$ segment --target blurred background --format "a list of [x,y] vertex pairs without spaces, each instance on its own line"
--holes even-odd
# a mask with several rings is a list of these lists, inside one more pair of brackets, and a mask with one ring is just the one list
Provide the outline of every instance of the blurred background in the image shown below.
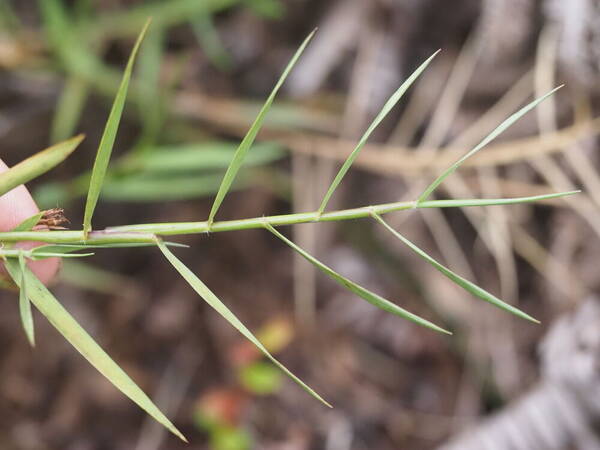
[[147,16],[154,19],[139,56],[108,177],[95,218],[96,228],[137,223],[205,220],[222,176],[238,144],[294,51],[315,26],[319,31],[283,88],[235,187],[220,209],[220,220],[315,210],[337,169],[391,93],[426,58],[440,47],[442,52],[370,140],[329,206],[336,209],[414,199],[425,184],[525,103],[564,82],[566,87],[516,124],[443,184],[439,198],[523,196],[581,188],[584,193],[548,204],[403,212],[389,216],[393,225],[455,271],[540,319],[541,326],[524,322],[470,297],[370,221],[299,225],[285,230],[295,242],[347,277],[454,331],[454,337],[442,336],[382,312],[330,281],[261,229],[178,238],[193,248],[176,252],[290,368],[336,406],[328,410],[284,377],[197,297],[153,248],[101,251],[84,263],[66,263],[53,291],[79,321],[168,414],[192,442],[186,446],[161,429],[90,367],[40,316],[36,316],[38,347],[31,351],[23,333],[12,293],[0,292],[0,448],[9,450],[300,449],[600,449],[596,426],[600,418],[599,394],[600,315],[594,295],[599,286],[600,181],[597,150],[600,55],[600,2],[596,0],[164,0],[0,0],[0,156],[10,165],[56,142],[83,131],[87,139],[68,161],[30,185],[41,208],[63,207],[75,230],[80,228],[85,192],[97,144],[131,47]]

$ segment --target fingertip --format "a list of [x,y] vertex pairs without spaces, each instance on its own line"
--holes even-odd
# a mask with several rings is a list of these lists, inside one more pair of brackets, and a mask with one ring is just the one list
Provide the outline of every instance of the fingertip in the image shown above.
[[[35,214],[39,211],[33,199],[23,184],[0,196],[0,231],[9,231],[27,218]],[[8,168],[1,159],[0,162],[0,173],[7,171]]]
[[[29,192],[23,184],[0,196],[0,231],[9,231],[26,219],[36,214],[39,210],[35,202]],[[29,261],[28,266],[42,282],[47,283],[51,281],[55,276],[60,266],[60,262],[59,258],[50,258],[45,260],[35,261]],[[29,249],[40,245],[39,243],[31,242],[18,243],[16,247]],[[7,171],[9,167],[0,159],[0,173]]]

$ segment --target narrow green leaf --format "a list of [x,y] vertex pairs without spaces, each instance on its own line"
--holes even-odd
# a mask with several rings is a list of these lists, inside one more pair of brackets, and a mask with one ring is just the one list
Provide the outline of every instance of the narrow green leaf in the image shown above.
[[412,250],[435,268],[452,281],[473,295],[483,300],[488,302],[497,307],[524,319],[537,323],[540,322],[512,305],[506,303],[473,283],[456,274],[449,269],[438,262],[410,241],[395,230],[388,224],[383,219],[379,214],[372,212],[372,217],[374,218],[405,244]]
[[83,228],[85,236],[92,228],[92,218],[100,194],[112,151],[116,136],[123,111],[135,58],[142,41],[150,23],[148,19],[139,35],[130,56],[108,118],[105,127],[98,149],[92,172],[85,209]]
[[575,190],[573,191],[569,191],[557,193],[539,195],[526,197],[507,198],[487,199],[457,199],[435,200],[427,200],[418,204],[417,208],[441,208],[464,207],[472,207],[491,206],[508,205],[538,202],[544,200],[548,200],[576,194],[582,192],[579,190]]
[[19,262],[19,272],[18,276],[20,276],[19,303],[19,308],[22,325],[28,340],[31,346],[35,348],[35,336],[33,318],[30,303],[27,292],[27,284],[25,279],[26,267],[25,258],[23,252],[20,252],[18,260]]
[[447,169],[426,188],[416,201],[417,205],[425,201],[446,178],[450,175],[466,160],[472,156],[512,125],[524,115],[531,110],[548,97],[555,93],[559,89],[563,86],[561,85],[539,98],[531,102],[509,117],[496,128],[471,150],[462,157]]
[[327,406],[332,406],[317,393],[292,373],[282,364],[270,354],[270,353],[264,346],[245,326],[217,296],[184,264],[174,255],[162,241],[157,239],[157,245],[167,259],[180,274],[197,293],[202,298],[245,337],[251,342],[268,358],[287,375],[310,394]]
[[39,260],[49,258],[53,258],[57,257],[62,258],[80,258],[94,256],[96,253],[68,253],[54,252],[56,253],[50,252],[39,252],[33,253],[31,259],[35,260]]
[[72,153],[83,139],[83,135],[79,135],[66,141],[54,145],[24,160],[0,175],[0,196],[16,187],[29,181],[43,174],[62,162]]
[[271,232],[324,273],[347,289],[353,292],[368,302],[385,311],[392,313],[417,324],[433,330],[451,335],[452,333],[438,326],[433,323],[414,314],[404,309],[384,298],[368,290],[339,274],[318,260],[281,234],[273,227],[269,223],[265,222],[263,226]]
[[[117,388],[156,420],[181,439],[186,442],[185,438],[137,385],[104,351],[67,311],[53,295],[29,269],[25,267],[25,283],[27,287],[27,293],[33,304],[66,339],[78,351],[103,375]],[[8,260],[5,263],[7,270],[17,285],[22,288],[21,272],[18,261]]]
[[[46,254],[53,253],[63,255],[73,252],[82,250],[99,249],[129,248],[138,247],[154,247],[155,243],[143,243],[134,242],[130,243],[97,244],[52,244],[39,246],[30,250],[31,256],[33,258],[39,257],[41,253]],[[165,242],[165,245],[173,247],[188,248],[188,245],[171,242]]]
[[0,248],[0,259],[12,258],[17,259],[22,255],[29,259],[34,260],[39,260],[41,259],[58,257],[63,258],[71,258],[92,256],[94,253],[77,253],[71,254],[63,252],[53,252],[41,251],[35,252],[32,250],[16,249],[12,248],[8,245],[6,245],[2,248]]
[[441,50],[438,50],[417,68],[404,82],[388,100],[361,138],[356,146],[341,167],[326,193],[318,210],[319,214],[323,213],[332,195],[341,182],[355,160],[371,134],[398,102],[413,83],[427,67],[433,59]]
[[316,29],[307,37],[291,59],[277,83],[261,109],[252,125],[237,149],[231,162],[224,176],[216,196],[209,215],[208,222],[209,227],[213,223],[215,216],[236,176],[243,163],[245,156],[255,139],[262,125],[264,119],[272,104],[277,93],[290,72],[316,31]]
[[97,248],[92,245],[60,244],[49,244],[38,246],[31,250],[32,256],[38,256],[45,253],[54,253],[62,255],[81,250],[93,248]]
[[44,213],[43,211],[42,211],[26,219],[10,231],[18,232],[23,231],[31,231],[38,223],[41,219]]

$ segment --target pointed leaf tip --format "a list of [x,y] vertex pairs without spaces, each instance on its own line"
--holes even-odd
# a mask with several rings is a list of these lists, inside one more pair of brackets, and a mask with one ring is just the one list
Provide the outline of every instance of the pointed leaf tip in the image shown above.
[[[183,435],[152,401],[123,370],[96,342],[79,324],[29,268],[25,267],[25,281],[29,298],[36,307],[76,350],[82,354],[93,366],[117,388],[162,425],[185,442],[188,442]],[[18,262],[13,259],[7,259],[4,263],[8,273],[17,285],[21,286],[22,281],[20,276],[21,270]]]
[[564,85],[560,85],[526,105],[506,119],[482,140],[472,149],[463,156],[447,169],[430,184],[418,198],[416,202],[417,207],[421,203],[427,200],[430,196],[444,180],[460,167],[462,163],[475,154],[511,126],[523,116],[561,88]]
[[64,161],[68,157],[72,154],[82,140],[84,135],[79,135],[72,138],[49,147],[25,159],[0,175],[0,196],[20,185],[28,182],[45,173]]
[[245,157],[250,147],[251,147],[276,96],[281,87],[315,33],[316,28],[303,42],[290,61],[262,107],[250,128],[238,147],[228,167],[220,185],[212,205],[207,222],[210,232],[210,227],[213,223],[217,212],[243,164]]
[[452,333],[425,319],[410,312],[375,293],[370,291],[336,272],[315,258],[307,252],[277,231],[272,225],[265,221],[264,227],[324,273],[335,281],[371,304],[387,312],[394,314],[412,322],[438,332],[451,335]]
[[182,261],[177,258],[163,242],[157,237],[156,244],[165,257],[173,267],[184,279],[197,294],[246,338],[260,350],[266,357],[289,377],[315,398],[325,405],[331,408],[331,404],[326,401],[315,391],[290,371],[274,357],[241,321],[237,317]]
[[417,246],[394,229],[378,214],[372,210],[371,216],[414,252],[453,282],[471,294],[497,307],[513,314],[523,319],[537,323],[539,323],[537,320],[519,309],[505,302],[468,280],[455,273],[437,261]]
[[406,92],[441,50],[439,50],[434,53],[417,68],[398,88],[389,98],[373,121],[362,136],[356,146],[342,165],[328,189],[318,209],[319,214],[323,213],[333,194],[349,170],[370,136],[379,125],[400,100]]
[[92,228],[92,218],[100,195],[107,170],[124,108],[130,81],[137,53],[151,21],[149,18],[146,22],[135,43],[127,63],[124,73],[105,126],[98,148],[92,171],[85,208],[83,226],[83,232],[86,239],[88,234]]

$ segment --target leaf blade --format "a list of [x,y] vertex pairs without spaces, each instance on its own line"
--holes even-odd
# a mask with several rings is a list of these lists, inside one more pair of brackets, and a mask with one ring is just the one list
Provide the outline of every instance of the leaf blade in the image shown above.
[[119,87],[106,123],[97,152],[92,171],[88,193],[85,208],[83,225],[84,237],[91,231],[93,214],[98,201],[112,152],[113,147],[124,107],[133,67],[138,50],[149,26],[151,20],[148,20],[140,33],[132,50]]
[[[103,375],[119,390],[170,431],[184,441],[188,441],[179,431],[154,404],[149,398],[125,372],[110,357],[79,324],[58,301],[54,296],[29,269],[25,267],[25,278],[28,288],[28,295],[34,305],[66,339],[80,353]],[[7,270],[17,285],[21,283],[19,263],[13,260],[6,260],[5,265]]]
[[40,221],[44,214],[44,211],[42,211],[24,220],[10,231],[16,232],[25,231],[31,231],[37,224]]
[[25,277],[26,269],[26,264],[23,252],[20,252],[18,259],[21,282],[19,292],[19,309],[22,325],[29,343],[30,343],[31,347],[35,347],[35,336],[33,319],[30,301],[27,294],[27,285]]
[[216,214],[220,207],[244,160],[245,156],[255,139],[261,127],[265,117],[271,106],[277,93],[290,72],[300,57],[306,47],[314,35],[317,30],[313,30],[303,42],[290,61],[267,99],[263,105],[256,118],[249,130],[238,147],[227,169],[215,198],[207,221],[210,226],[214,221]]
[[263,354],[289,377],[315,398],[327,406],[332,406],[326,401],[316,392],[297,377],[275,358],[271,354],[263,345],[213,292],[181,261],[175,256],[161,240],[157,239],[157,246],[165,257],[190,286],[197,292],[200,297],[224,318],[245,337],[259,349]]
[[419,66],[401,85],[388,100],[361,138],[351,153],[342,165],[328,189],[318,209],[319,214],[323,213],[332,195],[339,185],[368,139],[375,129],[398,102],[414,82],[427,67],[433,59],[441,50],[438,50]]
[[575,190],[569,191],[555,193],[538,195],[525,197],[487,199],[457,199],[435,200],[426,200],[418,204],[417,208],[441,208],[464,207],[498,206],[503,205],[510,205],[530,203],[559,198],[576,194],[582,192],[579,190]]
[[306,259],[335,281],[361,297],[368,302],[381,309],[399,316],[412,322],[425,327],[442,333],[451,335],[451,332],[442,328],[437,325],[410,312],[382,297],[364,288],[339,274],[318,260],[281,234],[271,225],[265,222],[264,227]]
[[39,152],[15,165],[7,171],[0,174],[0,196],[5,193],[22,184],[24,184],[50,170],[65,160],[77,147],[83,139],[84,135],[79,135],[66,141],[59,143]]
[[534,100],[507,118],[478,144],[458,160],[433,181],[418,198],[416,202],[418,204],[426,200],[445,179],[455,171],[462,163],[480,150],[499,135],[512,125],[524,115],[562,87],[561,85],[542,96]]
[[524,319],[535,323],[539,323],[539,321],[515,307],[503,301],[466,279],[453,272],[430,256],[394,229],[388,224],[383,219],[379,214],[373,212],[371,216],[418,255],[425,260],[440,272],[456,284],[475,296],[497,307]]

